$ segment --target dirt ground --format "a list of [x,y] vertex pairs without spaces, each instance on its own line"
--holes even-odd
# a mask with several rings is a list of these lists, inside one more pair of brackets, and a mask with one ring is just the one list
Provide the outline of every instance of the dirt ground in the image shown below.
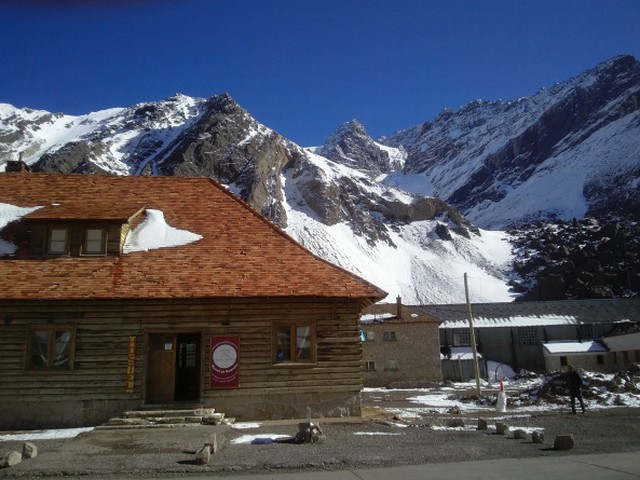
[[[124,429],[97,429],[72,439],[31,441],[38,447],[38,456],[9,468],[0,469],[0,478],[23,478],[65,476],[85,476],[89,478],[113,478],[119,476],[158,478],[168,474],[211,473],[239,474],[290,471],[344,469],[487,459],[630,451],[640,451],[640,408],[613,408],[589,411],[585,414],[570,415],[570,409],[541,412],[527,412],[526,408],[510,409],[505,413],[481,412],[424,413],[419,417],[404,421],[387,412],[385,408],[411,406],[406,399],[412,392],[363,393],[363,418],[321,419],[317,421],[326,437],[323,443],[297,445],[284,443],[234,444],[233,440],[244,435],[275,434],[294,436],[298,430],[297,422],[264,422],[257,428],[239,429],[224,425],[216,426],[202,425],[168,428]],[[506,423],[513,429],[539,430],[545,434],[545,444],[533,444],[528,434],[526,441],[496,434],[494,427],[496,420]],[[195,465],[195,453],[213,433],[217,434],[218,450],[209,465]],[[576,441],[576,447],[568,452],[555,451],[552,447],[555,435],[572,433]],[[0,456],[10,450],[21,451],[23,441],[0,442]],[[454,419],[462,419],[466,425],[456,430],[444,429]],[[489,430],[476,430],[479,417],[487,419]]]

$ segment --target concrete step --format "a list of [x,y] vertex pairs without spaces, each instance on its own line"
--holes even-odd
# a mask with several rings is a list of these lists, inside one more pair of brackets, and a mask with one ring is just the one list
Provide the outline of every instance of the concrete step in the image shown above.
[[215,413],[215,408],[197,408],[195,409],[150,409],[127,411],[123,415],[128,418],[149,418],[172,417],[202,417],[211,415]]
[[235,419],[229,418],[225,418],[225,414],[220,412],[216,412],[214,408],[197,407],[192,409],[186,408],[168,408],[169,406],[148,406],[137,410],[127,411],[120,416],[112,418],[102,427],[109,428],[133,428],[156,427],[170,427],[200,424],[212,425],[229,424],[234,423]]

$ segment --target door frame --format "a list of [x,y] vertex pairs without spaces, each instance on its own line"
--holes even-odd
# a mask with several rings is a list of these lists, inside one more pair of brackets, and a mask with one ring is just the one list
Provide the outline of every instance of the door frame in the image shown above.
[[[168,403],[180,403],[182,400],[176,400],[176,380],[178,337],[182,335],[187,336],[199,336],[198,348],[199,350],[196,357],[197,367],[197,398],[189,401],[192,402],[200,402],[203,395],[203,384],[202,379],[204,364],[203,357],[204,353],[203,340],[205,336],[202,330],[175,330],[154,329],[144,333],[145,346],[144,365],[143,402],[148,405]],[[151,370],[154,368],[152,356],[152,341],[155,336],[172,337],[172,349],[173,355],[171,361],[171,371],[172,373],[170,390],[171,392],[170,399],[164,400],[157,400],[153,399],[154,395],[152,390],[154,386],[151,382],[155,382]]]

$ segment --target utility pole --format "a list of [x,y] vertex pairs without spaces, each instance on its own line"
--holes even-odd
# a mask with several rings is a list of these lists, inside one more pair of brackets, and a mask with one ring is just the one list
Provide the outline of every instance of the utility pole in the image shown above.
[[478,362],[476,344],[472,313],[469,294],[467,275],[466,271],[464,274],[464,280],[465,294],[468,313],[468,317],[470,330],[470,338],[472,349],[474,366],[474,370],[477,390],[478,396],[482,396],[480,381],[479,367]]

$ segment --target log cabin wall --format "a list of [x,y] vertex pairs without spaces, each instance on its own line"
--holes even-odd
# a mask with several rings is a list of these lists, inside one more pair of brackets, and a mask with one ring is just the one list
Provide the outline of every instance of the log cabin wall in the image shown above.
[[[288,418],[303,418],[309,406],[314,417],[359,415],[362,383],[362,351],[357,320],[361,306],[357,300],[344,299],[254,298],[254,299],[146,301],[103,300],[39,302],[0,301],[0,356],[3,360],[3,380],[0,384],[0,402],[3,406],[0,429],[62,427],[97,425],[126,410],[145,405],[146,364],[149,333],[201,333],[199,404],[214,408],[240,420]],[[33,326],[53,326],[72,327],[75,334],[72,370],[33,370],[28,367],[29,331]],[[272,333],[274,322],[309,321],[315,326],[315,362],[306,364],[274,364]],[[237,388],[215,389],[210,387],[211,350],[210,339],[215,336],[237,336],[239,340],[239,384]],[[129,356],[130,337],[135,338],[135,356]],[[127,391],[127,380],[133,381],[131,391]]]

